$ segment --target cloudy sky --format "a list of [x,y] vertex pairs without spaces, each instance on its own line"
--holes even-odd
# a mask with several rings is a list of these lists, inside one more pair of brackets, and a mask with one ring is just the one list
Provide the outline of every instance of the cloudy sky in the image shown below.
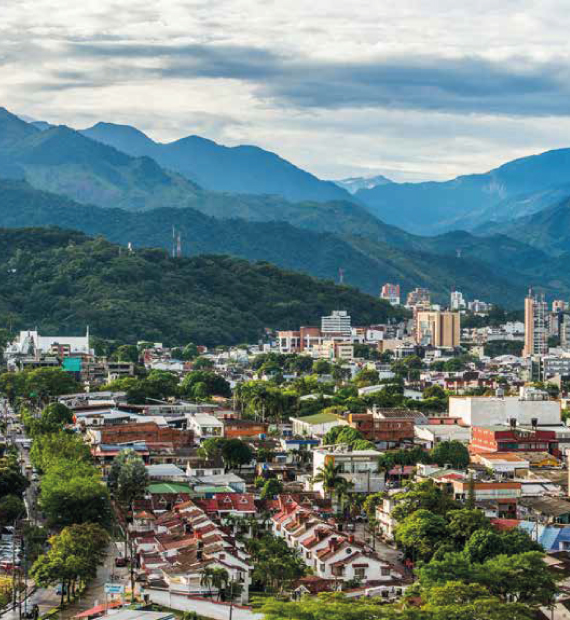
[[274,151],[325,179],[381,172],[399,180],[442,179],[465,173],[486,170],[515,157],[570,145],[570,20],[567,3],[560,0],[479,0],[470,3],[453,0],[215,0],[82,0],[3,0],[0,24],[0,104],[18,114],[82,128],[101,120],[135,125],[155,139],[165,141],[195,133],[229,145],[252,143]]

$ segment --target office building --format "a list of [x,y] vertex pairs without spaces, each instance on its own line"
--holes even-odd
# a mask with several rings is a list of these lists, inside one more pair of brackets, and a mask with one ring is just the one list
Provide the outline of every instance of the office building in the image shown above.
[[321,317],[321,331],[323,335],[332,334],[341,334],[350,337],[352,332],[351,327],[351,318],[346,311],[336,310],[329,316],[325,316]]
[[454,349],[460,345],[460,314],[457,312],[433,311],[419,311],[416,316],[415,336],[417,345]]
[[380,295],[380,298],[388,301],[392,305],[400,305],[401,301],[400,292],[400,286],[397,284],[386,283],[382,287]]
[[452,291],[450,298],[450,311],[457,311],[464,310],[467,305],[462,293],[459,291]]
[[530,288],[528,295],[525,299],[525,345],[523,351],[523,356],[527,357],[536,355],[541,356],[547,353],[548,324],[547,319],[547,305],[543,294],[536,296]]

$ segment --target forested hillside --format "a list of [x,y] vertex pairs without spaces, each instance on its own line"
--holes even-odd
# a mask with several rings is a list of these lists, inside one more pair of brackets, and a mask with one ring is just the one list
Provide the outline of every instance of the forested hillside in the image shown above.
[[401,314],[385,302],[375,299],[349,287],[341,287],[306,276],[281,270],[267,263],[254,264],[228,257],[212,256],[172,259],[161,249],[143,249],[132,252],[102,239],[92,239],[80,233],[51,229],[2,230],[0,234],[0,268],[4,275],[0,280],[0,321],[14,328],[28,328],[36,325],[43,331],[53,333],[81,333],[88,324],[93,334],[102,337],[134,342],[141,339],[171,343],[197,342],[208,345],[255,341],[263,335],[265,328],[290,329],[309,324],[318,324],[321,316],[337,308],[349,310],[355,324],[376,323]]

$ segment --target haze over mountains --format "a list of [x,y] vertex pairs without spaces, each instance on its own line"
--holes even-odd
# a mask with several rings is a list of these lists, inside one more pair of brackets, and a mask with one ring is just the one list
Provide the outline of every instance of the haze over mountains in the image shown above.
[[[156,143],[134,127],[101,123],[81,132],[40,122],[28,123],[0,108],[0,227],[59,226],[102,235],[116,243],[170,248],[173,226],[182,233],[184,254],[225,253],[251,260],[266,260],[288,268],[335,280],[342,268],[346,282],[374,295],[385,281],[399,281],[405,290],[425,285],[442,299],[455,287],[471,297],[486,295],[488,299],[516,303],[531,280],[570,294],[570,277],[556,264],[557,256],[570,248],[570,230],[551,224],[546,240],[558,233],[556,248],[525,233],[525,220],[517,227],[517,216],[531,214],[570,194],[570,150],[553,151],[511,162],[485,174],[467,176],[443,183],[394,183],[384,177],[344,180],[355,195],[331,182],[322,181],[274,154],[255,147],[225,147],[195,136],[167,144]],[[455,230],[475,227],[479,236]],[[432,238],[406,231],[439,233]],[[291,196],[304,196],[302,201],[287,200]],[[221,191],[229,187],[248,193]]]
[[163,167],[175,171],[196,182],[204,189],[238,193],[263,194],[276,194],[292,201],[325,201],[350,199],[348,192],[332,182],[323,181],[276,155],[258,147],[247,145],[227,147],[195,135],[165,144],[156,142],[134,127],[101,122],[80,132],[84,135],[135,157],[146,156],[151,157]]

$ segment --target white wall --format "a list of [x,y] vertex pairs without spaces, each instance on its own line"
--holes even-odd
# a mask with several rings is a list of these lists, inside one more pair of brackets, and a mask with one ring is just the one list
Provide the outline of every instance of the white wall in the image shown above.
[[530,425],[532,418],[538,418],[538,425],[555,425],[561,423],[560,401],[542,401],[522,400],[516,397],[494,398],[476,398],[464,398],[450,397],[449,404],[449,416],[462,418],[463,422],[472,426],[484,426],[508,423],[510,418],[516,418],[518,425]]
[[[182,611],[194,611],[201,616],[215,620],[229,620],[230,610],[230,605],[227,603],[221,603],[197,597],[190,597],[183,595],[171,593],[167,590],[150,589],[144,588],[141,591],[143,595],[148,595],[151,602],[177,610]],[[253,612],[250,607],[238,606],[234,604],[232,611],[232,620],[262,620],[263,614]]]

